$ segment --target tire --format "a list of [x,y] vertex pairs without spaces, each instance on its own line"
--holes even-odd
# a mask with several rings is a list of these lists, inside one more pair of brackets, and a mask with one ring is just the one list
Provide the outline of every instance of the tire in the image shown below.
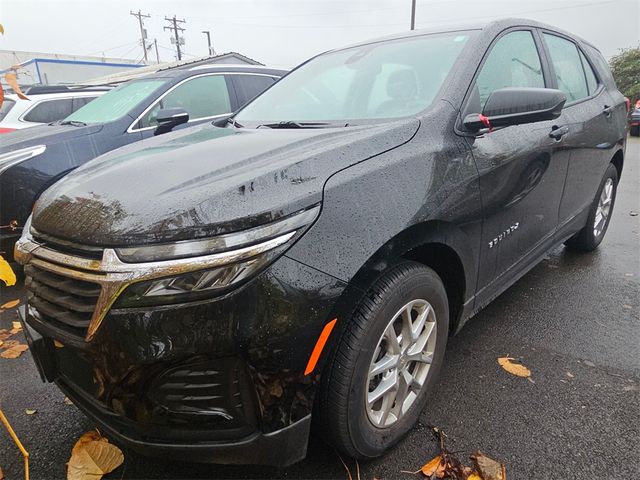
[[[609,164],[604,176],[599,187],[593,203],[591,206],[585,227],[566,241],[565,244],[570,249],[583,252],[589,252],[595,250],[604,238],[613,212],[617,190],[618,180],[618,173],[616,168],[613,164]],[[603,224],[599,228],[596,224],[596,218],[599,212],[599,206],[603,195],[603,191],[610,181],[611,189],[612,187],[608,212]]]
[[[425,406],[429,392],[433,389],[443,358],[448,335],[449,317],[448,299],[442,281],[433,270],[418,263],[406,261],[390,267],[369,289],[357,304],[350,318],[346,318],[332,358],[322,377],[315,416],[318,420],[316,424],[327,442],[346,455],[362,459],[377,457],[401,440],[413,427]],[[394,331],[387,336],[391,340],[398,330],[389,330],[390,321],[411,301],[415,301],[411,306],[416,332],[421,331],[413,350],[406,350],[404,360],[398,360],[396,372],[405,371],[396,378],[422,377],[422,386],[409,391],[406,398],[412,400],[411,405],[405,401],[406,411],[398,415],[398,403],[394,403],[397,413],[389,413],[384,423],[374,424],[373,416],[379,422],[383,421],[384,400],[373,403],[371,412],[367,407],[367,395],[375,395],[376,388],[381,387],[384,376],[389,375],[385,382],[390,382],[393,377],[392,370],[385,370],[369,382],[369,372],[375,352],[378,360],[385,354],[385,348],[391,348],[393,342],[382,338],[384,333]],[[416,351],[432,351],[431,364],[408,360],[407,352],[417,355]],[[417,327],[418,318],[426,318],[423,331]],[[393,325],[397,329],[404,320],[398,319]],[[427,338],[424,349],[419,344]],[[380,415],[374,411],[379,406]]]
[[630,135],[633,136],[637,137],[640,136],[640,126],[633,126],[631,127],[630,128]]

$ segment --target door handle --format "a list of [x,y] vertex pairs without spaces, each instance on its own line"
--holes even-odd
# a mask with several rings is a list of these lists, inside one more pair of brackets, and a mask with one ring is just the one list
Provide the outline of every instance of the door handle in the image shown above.
[[549,136],[557,141],[561,140],[563,136],[569,132],[569,127],[565,126],[560,127],[554,126],[549,134]]
[[602,112],[606,117],[610,117],[612,112],[614,109],[614,107],[608,105],[604,105],[603,111]]

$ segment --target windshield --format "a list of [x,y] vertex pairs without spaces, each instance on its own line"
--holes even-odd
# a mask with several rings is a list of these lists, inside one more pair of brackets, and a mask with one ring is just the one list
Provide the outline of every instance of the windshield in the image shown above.
[[146,98],[155,90],[159,87],[164,84],[166,80],[158,79],[152,80],[141,80],[128,82],[108,92],[92,101],[65,118],[64,121],[69,122],[80,122],[88,124],[97,123],[103,123],[116,120],[127,114],[130,110]]
[[433,101],[449,71],[472,32],[457,32],[419,36],[370,44],[328,53],[318,56],[286,76],[239,112],[235,118],[239,123],[347,121],[361,119],[394,118],[413,115],[427,108]]

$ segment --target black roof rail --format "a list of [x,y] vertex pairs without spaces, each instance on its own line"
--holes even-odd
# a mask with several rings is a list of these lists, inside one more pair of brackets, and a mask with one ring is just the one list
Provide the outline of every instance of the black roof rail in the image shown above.
[[105,91],[111,88],[107,86],[95,86],[73,85],[54,85],[40,86],[36,85],[35,86],[23,87],[23,92],[27,95],[59,93],[76,92],[99,91]]

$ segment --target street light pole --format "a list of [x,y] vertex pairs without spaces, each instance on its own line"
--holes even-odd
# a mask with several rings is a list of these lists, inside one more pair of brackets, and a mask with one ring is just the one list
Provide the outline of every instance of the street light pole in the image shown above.
[[415,18],[416,4],[416,0],[412,0],[411,15],[411,24],[410,28],[411,30],[415,30]]
[[210,31],[202,31],[202,33],[206,35],[207,39],[209,54],[210,56],[214,56],[215,54],[211,44]]

